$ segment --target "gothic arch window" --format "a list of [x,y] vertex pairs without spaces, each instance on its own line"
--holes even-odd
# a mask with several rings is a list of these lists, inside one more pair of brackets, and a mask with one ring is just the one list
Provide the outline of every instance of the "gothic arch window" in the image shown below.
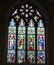
[[40,13],[33,5],[28,3],[23,3],[25,4],[21,4],[20,7],[16,8],[16,9],[12,14],[10,18],[10,22],[9,20],[8,25],[9,23],[8,28],[8,39],[7,54],[7,63],[17,63],[15,62],[20,63],[26,63],[26,62],[31,63],[34,64],[32,63],[41,64],[45,64],[46,62],[46,58],[45,60],[46,56],[45,52],[46,54],[45,49],[45,30],[46,32],[45,28],[45,24],[43,18],[43,17]]

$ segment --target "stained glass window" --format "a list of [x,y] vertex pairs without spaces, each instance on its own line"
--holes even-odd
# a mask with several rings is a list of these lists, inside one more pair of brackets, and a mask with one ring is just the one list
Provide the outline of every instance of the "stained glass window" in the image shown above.
[[28,39],[27,37],[27,61],[30,63],[35,63],[35,28],[33,20],[31,19],[28,26],[27,35]]
[[41,19],[40,21],[39,19],[37,30],[37,63],[45,63],[45,31],[44,24]]
[[45,64],[46,62],[46,58],[45,60],[46,55],[45,52],[46,54],[45,49],[45,25],[43,21],[43,17],[42,16],[36,8],[28,3],[24,3],[26,4],[23,4],[12,13],[10,20],[8,23],[8,40],[7,55],[7,63],[26,63],[27,62],[33,64]]
[[14,20],[15,19],[11,19],[10,24],[9,22],[8,33],[8,45],[7,58],[7,62],[11,62],[9,63],[15,62],[15,55],[16,43],[16,28]]
[[25,35],[26,31],[25,24],[23,19],[21,19],[18,27],[18,48],[17,55],[18,63],[24,63],[25,61],[25,50],[26,40],[26,36]]

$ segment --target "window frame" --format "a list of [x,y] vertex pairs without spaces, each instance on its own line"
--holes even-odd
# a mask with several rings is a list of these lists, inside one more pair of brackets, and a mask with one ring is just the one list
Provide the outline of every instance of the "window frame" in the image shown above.
[[[39,6],[37,7],[41,13],[42,12],[42,15],[43,15],[45,22],[46,25],[46,28],[45,29],[46,31],[45,31],[46,33],[45,33],[46,35],[45,36],[46,36],[46,48],[47,50],[46,51],[47,54],[46,54],[46,59],[47,59],[46,61],[46,65],[48,64],[48,59],[47,59],[48,58],[48,53],[47,53],[48,52],[48,39],[47,39],[48,37],[47,37],[48,35],[47,31],[48,30],[47,27],[49,27],[47,26],[48,23],[46,24],[47,21],[48,21],[47,13],[46,15],[44,9],[40,5],[39,2],[34,0],[34,1],[32,1],[31,0],[27,2],[30,2],[34,4],[35,3],[36,5],[35,6],[39,5]],[[22,0],[19,1],[16,1],[16,3],[14,4],[14,7],[12,6],[9,10],[12,9],[10,12],[7,13],[8,14],[6,19],[6,24],[7,24],[7,26],[6,26],[6,34],[7,34],[7,27],[8,27],[8,22],[7,22],[10,17],[9,16],[13,11],[17,5],[19,5],[19,3],[21,3],[21,1],[22,1],[22,3],[27,1],[22,1]],[[7,35],[6,35],[5,39],[6,41],[5,42],[6,44],[5,44],[6,46],[5,46],[6,48],[5,48],[5,51],[7,51],[7,47],[6,47],[7,46]],[[6,62],[7,58],[5,58],[6,59],[5,61],[5,64],[10,64]],[[6,57],[7,53],[5,52],[5,57]],[[11,64],[15,64],[15,63],[11,63]],[[17,65],[18,63],[16,63]],[[37,63],[36,65],[38,65]],[[35,2],[36,2],[36,3]],[[26,63],[27,64],[27,63]],[[44,65],[45,65],[45,64]]]

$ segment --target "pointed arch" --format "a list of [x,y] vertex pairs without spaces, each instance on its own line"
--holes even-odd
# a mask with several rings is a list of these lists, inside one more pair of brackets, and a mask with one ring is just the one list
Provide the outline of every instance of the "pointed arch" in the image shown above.
[[[46,57],[46,55],[44,55],[45,54],[45,52],[40,52],[38,51],[38,46],[39,44],[38,44],[38,41],[36,45],[36,42],[34,43],[34,46],[32,45],[34,47],[33,49],[34,49],[33,52],[32,51],[30,53],[28,49],[29,47],[28,41],[30,40],[28,39],[29,36],[30,35],[30,37],[32,37],[33,39],[35,39],[35,38],[37,39],[35,36],[37,36],[38,37],[38,35],[35,35],[35,33],[37,32],[38,33],[37,29],[36,32],[34,32],[34,35],[32,31],[30,34],[28,34],[30,32],[28,31],[29,29],[24,31],[25,27],[27,27],[27,28],[30,27],[30,29],[33,29],[34,31],[35,27],[38,28],[39,26],[38,27],[36,25],[39,20],[38,20],[43,18],[42,16],[39,12],[35,7],[34,10],[33,9],[31,11],[28,11],[28,9],[24,9],[26,11],[26,15],[25,12],[22,13],[23,9],[20,9],[20,7],[17,7],[16,10],[13,12],[13,14],[11,15],[16,20],[17,24],[19,24],[19,26],[17,26],[17,31],[16,32],[18,33],[16,35],[17,36],[17,39],[16,40],[18,41],[16,42],[17,50],[16,52],[17,52],[17,54],[14,53],[14,52],[13,53],[14,53],[14,59],[17,58],[17,60],[14,61],[15,63],[18,62],[18,63],[26,63],[29,60],[28,57],[32,54],[33,55],[34,59],[31,60],[31,61],[29,61],[31,63],[41,64],[44,63],[44,65],[46,60],[45,58],[43,62],[39,62],[40,59],[38,59],[38,57],[39,55],[37,55],[42,53],[43,54],[44,58]],[[31,24],[31,22],[30,21],[33,21],[31,19],[33,19],[34,22],[35,22],[35,26],[27,25],[28,23]],[[25,41],[26,41],[25,44],[23,43],[23,45],[22,46],[19,43],[23,42],[23,40],[20,40],[24,38]],[[29,3],[23,3],[24,4],[24,7],[26,5],[26,7],[29,7],[30,4]],[[21,60],[21,58],[18,57],[21,57],[20,54],[25,58]],[[26,26],[23,26],[25,20]],[[26,52],[28,52],[27,54],[27,56],[26,56],[25,50]],[[18,23],[19,22],[19,18],[20,18],[21,20],[20,20],[20,23]],[[22,51],[22,46],[25,46],[23,47],[23,51]],[[35,54],[36,51],[38,52]],[[29,12],[32,12],[32,13],[29,13]],[[23,31],[23,32],[20,32],[20,31]],[[35,49],[37,49],[37,50],[35,51]],[[34,5],[37,6],[33,3]],[[37,46],[36,48],[35,45]],[[32,8],[31,6],[30,8]],[[21,21],[23,21],[22,23]],[[25,37],[26,35],[27,37]],[[26,44],[28,45],[26,46]],[[17,55],[17,57],[15,57]],[[7,56],[7,58],[9,57]],[[29,4],[29,5],[26,4]],[[22,29],[22,30],[19,29]],[[34,40],[37,41],[37,40]],[[20,51],[21,48],[21,51]],[[27,60],[26,57],[27,57]],[[18,11],[20,11],[18,12]],[[28,12],[28,14],[27,13]],[[28,14],[30,14],[28,15]],[[23,16],[23,15],[25,15]],[[32,15],[34,15],[32,16]],[[19,16],[21,16],[19,17]],[[31,16],[29,17],[29,16]],[[22,33],[24,33],[22,34]],[[27,33],[25,34],[25,33]],[[44,46],[46,46],[44,45]],[[21,3],[22,4],[22,3]],[[32,4],[31,4],[32,5]],[[22,6],[21,6],[22,7]],[[19,9],[18,8],[19,8]],[[21,12],[21,13],[20,12]],[[45,17],[46,18],[46,17]],[[22,19],[21,19],[22,18]],[[23,20],[22,19],[23,19]],[[30,23],[29,22],[30,22]],[[33,23],[32,23],[33,24]],[[21,24],[22,24],[22,25]],[[20,32],[20,33],[19,33]],[[21,33],[21,34],[20,33]],[[31,33],[32,33],[32,34]],[[30,34],[31,34],[31,35]],[[21,37],[21,38],[20,38]],[[27,38],[27,39],[26,38]],[[31,39],[30,39],[31,40]],[[21,47],[20,47],[21,46]],[[26,47],[27,47],[27,48]],[[31,47],[30,47],[31,48]],[[26,49],[25,49],[26,48]],[[32,52],[32,53],[31,53]],[[33,53],[33,54],[32,54]],[[36,57],[37,57],[37,58]],[[36,58],[36,59],[35,58]],[[16,62],[15,61],[16,61]],[[32,61],[32,62],[31,62]],[[12,63],[12,62],[11,62]],[[37,62],[37,63],[36,63]]]

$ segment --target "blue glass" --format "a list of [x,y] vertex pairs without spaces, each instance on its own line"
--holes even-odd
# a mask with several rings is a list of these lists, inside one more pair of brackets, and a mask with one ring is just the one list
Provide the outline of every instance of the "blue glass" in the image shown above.
[[37,54],[37,63],[45,63],[45,51],[38,51]]

